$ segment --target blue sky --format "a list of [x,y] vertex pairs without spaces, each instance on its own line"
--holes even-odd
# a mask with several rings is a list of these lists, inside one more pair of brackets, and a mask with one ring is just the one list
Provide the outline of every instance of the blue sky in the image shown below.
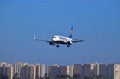
[[[59,64],[64,65],[68,64],[85,63],[91,63],[95,62],[102,63],[119,63],[120,61],[120,7],[120,1],[118,0],[10,0],[0,0],[0,61],[11,62],[15,62],[19,61],[33,63],[39,63],[48,65],[53,64]],[[73,44],[69,49],[65,46],[61,46],[60,48],[56,48],[55,46],[50,46],[46,43],[35,41],[33,39],[34,32],[40,39],[44,39],[51,40],[51,36],[55,34],[68,36],[70,28],[73,24],[74,28],[73,37],[76,38],[85,38],[85,41],[81,43]],[[91,39],[97,35],[99,37],[96,39]]]

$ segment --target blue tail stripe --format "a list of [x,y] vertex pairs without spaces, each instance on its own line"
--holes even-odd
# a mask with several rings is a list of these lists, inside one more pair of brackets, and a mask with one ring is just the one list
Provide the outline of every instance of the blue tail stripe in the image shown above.
[[70,32],[69,38],[72,38],[73,27],[72,25]]

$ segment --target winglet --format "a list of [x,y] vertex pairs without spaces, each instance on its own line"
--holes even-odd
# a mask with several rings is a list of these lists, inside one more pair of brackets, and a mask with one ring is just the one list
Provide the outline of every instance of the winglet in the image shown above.
[[36,40],[36,37],[34,33],[34,40]]

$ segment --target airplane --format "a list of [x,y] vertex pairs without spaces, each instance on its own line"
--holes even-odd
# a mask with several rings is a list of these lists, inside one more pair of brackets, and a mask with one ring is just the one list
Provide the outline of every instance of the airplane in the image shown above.
[[52,40],[48,41],[49,40],[43,40],[36,38],[35,33],[34,36],[34,40],[39,41],[47,42],[49,45],[56,45],[56,47],[60,47],[60,44],[67,45],[67,47],[71,47],[69,46],[73,44],[73,43],[82,42],[85,40],[83,38],[77,39],[73,39],[72,36],[73,30],[73,26],[72,26],[70,31],[70,35],[69,36],[65,36],[57,35],[52,36]]

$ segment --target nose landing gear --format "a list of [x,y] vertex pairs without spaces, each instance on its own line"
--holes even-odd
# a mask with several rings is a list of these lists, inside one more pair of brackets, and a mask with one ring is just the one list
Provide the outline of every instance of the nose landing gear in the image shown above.
[[67,46],[68,47],[70,47],[69,43]]
[[60,47],[57,43],[56,47]]

